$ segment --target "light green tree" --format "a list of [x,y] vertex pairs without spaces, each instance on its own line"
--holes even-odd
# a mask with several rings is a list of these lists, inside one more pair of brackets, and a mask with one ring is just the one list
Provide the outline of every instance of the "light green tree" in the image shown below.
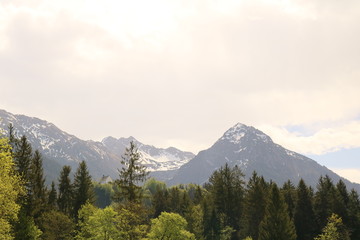
[[138,226],[135,229],[131,222],[134,218],[133,213],[123,208],[120,212],[115,210],[110,206],[103,209],[99,209],[88,203],[80,209],[79,214],[78,230],[76,239],[81,240],[89,239],[92,240],[100,240],[123,239],[140,239],[133,236],[137,234],[142,235],[146,228],[146,226]]
[[151,227],[150,231],[148,235],[148,240],[161,240],[159,239],[166,240],[195,240],[195,235],[186,230],[187,224],[186,220],[177,213],[170,213],[164,212],[157,218],[151,220]]
[[336,214],[332,214],[328,219],[327,225],[323,228],[322,233],[313,240],[348,240],[350,239],[349,235],[342,222],[342,219]]
[[13,239],[13,236],[11,234],[11,227],[10,222],[16,220],[17,216],[20,206],[15,202],[21,192],[23,191],[21,184],[20,178],[15,174],[14,169],[14,164],[11,155],[11,149],[7,139],[1,137],[0,142],[0,239]]

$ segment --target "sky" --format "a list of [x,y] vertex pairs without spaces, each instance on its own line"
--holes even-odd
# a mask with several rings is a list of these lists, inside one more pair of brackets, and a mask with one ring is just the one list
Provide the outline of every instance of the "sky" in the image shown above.
[[229,128],[239,122],[256,127],[270,136],[276,142],[287,148],[309,156],[351,180],[360,182],[360,53],[360,1],[356,0],[177,0],[74,0],[70,1],[40,0],[0,0],[0,77],[1,95],[0,108],[13,113],[37,117],[53,123],[63,130],[85,140],[100,140],[106,136],[123,137],[133,136],[141,142],[159,147],[172,146],[196,153],[211,146]]

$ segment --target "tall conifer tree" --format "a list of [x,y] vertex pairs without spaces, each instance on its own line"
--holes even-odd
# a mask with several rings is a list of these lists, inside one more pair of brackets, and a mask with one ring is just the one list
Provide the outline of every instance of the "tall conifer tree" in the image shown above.
[[57,198],[57,192],[56,190],[54,181],[52,181],[51,185],[51,189],[48,195],[48,204],[51,210],[52,208],[52,210],[56,209],[57,203],[56,204]]
[[284,197],[284,199],[288,207],[288,212],[291,220],[292,218],[293,220],[295,207],[296,197],[296,191],[294,186],[290,180],[286,181],[281,189],[281,191]]
[[318,183],[317,187],[317,191],[315,194],[314,210],[315,212],[318,224],[318,228],[317,232],[320,232],[323,227],[327,224],[327,220],[330,215],[335,212],[335,208],[336,190],[332,181],[329,176],[326,175],[325,177],[321,176]]
[[141,155],[138,149],[132,140],[129,147],[125,149],[125,153],[123,154],[121,162],[123,166],[119,172],[119,179],[116,180],[115,183],[121,191],[115,195],[115,200],[119,201],[123,201],[133,203],[139,203],[142,198],[142,194],[141,187],[137,185],[137,184],[145,181],[148,175],[148,173],[145,166],[141,165],[140,160],[141,162]]
[[310,191],[305,184],[305,182],[301,179],[299,182],[297,189],[297,201],[295,209],[294,218],[294,223],[296,228],[297,236],[297,240],[312,240],[315,235],[316,225],[316,221],[312,203],[312,199],[310,193]]
[[59,179],[59,192],[57,201],[59,209],[59,210],[68,215],[72,214],[73,212],[73,185],[72,187],[70,176],[71,168],[72,167],[64,165],[62,169]]
[[351,240],[356,240],[360,239],[360,202],[358,193],[353,189],[352,189],[349,194],[348,210],[348,214],[349,220],[348,226],[351,236]]
[[74,185],[73,183],[74,189],[74,204],[73,208],[74,212],[74,215],[77,219],[78,211],[80,210],[81,206],[85,204],[86,202],[93,203],[94,203],[94,190],[91,177],[89,172],[85,161],[82,161],[79,165],[74,177]]
[[260,224],[259,236],[258,240],[296,240],[296,234],[294,225],[288,214],[287,210],[287,206],[284,199],[275,183],[273,183],[271,189],[270,199],[266,208],[266,212],[264,218]]
[[237,166],[230,168],[226,163],[225,166],[216,171],[210,176],[209,181],[208,189],[211,195],[216,213],[224,217],[223,222],[223,227],[227,226],[232,227],[235,231],[239,231],[240,227],[240,218],[242,214],[243,205],[244,187],[244,175],[241,171]]
[[43,162],[42,157],[39,151],[37,150],[36,150],[33,156],[31,164],[30,186],[31,196],[31,203],[32,215],[34,218],[36,223],[37,218],[41,215],[41,214],[44,210],[46,205],[46,197],[47,190],[45,186],[45,179],[43,171],[43,167],[42,162]]
[[266,183],[263,177],[259,177],[256,172],[253,172],[252,177],[250,178],[246,189],[244,210],[243,219],[242,218],[244,228],[242,236],[251,236],[253,240],[258,240],[259,227],[260,223],[264,216],[267,202],[268,194],[268,188]]

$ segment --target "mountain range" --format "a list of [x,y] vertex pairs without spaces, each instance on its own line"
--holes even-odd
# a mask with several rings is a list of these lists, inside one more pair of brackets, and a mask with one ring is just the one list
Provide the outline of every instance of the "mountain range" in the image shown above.
[[16,132],[16,136],[20,137],[25,134],[33,148],[41,151],[44,159],[44,170],[47,177],[47,182],[56,181],[60,171],[63,165],[69,165],[75,171],[81,161],[86,160],[90,172],[94,179],[99,179],[104,176],[109,176],[115,180],[118,176],[118,171],[121,167],[120,161],[125,149],[131,141],[135,142],[142,156],[142,164],[146,166],[151,175],[162,181],[166,181],[172,178],[176,170],[195,156],[193,153],[182,151],[173,147],[165,149],[159,148],[141,143],[132,137],[118,139],[111,137],[104,138],[101,142],[93,141],[85,141],[63,131],[51,123],[37,118],[13,114],[0,109],[0,126],[6,136],[9,124],[12,123]]
[[288,150],[273,142],[271,138],[259,130],[252,127],[239,123],[229,129],[209,148],[199,152],[196,156],[190,152],[183,151],[173,147],[164,149],[144,144],[132,137],[122,138],[107,137],[100,141],[85,141],[63,131],[51,123],[37,118],[13,114],[0,109],[0,126],[6,134],[8,126],[11,122],[15,128],[17,136],[26,135],[29,141],[35,149],[39,149],[43,153],[44,161],[44,170],[47,177],[47,182],[56,181],[63,165],[70,165],[74,171],[82,160],[86,160],[90,173],[96,181],[104,176],[109,176],[115,180],[118,176],[118,170],[121,166],[121,156],[131,140],[136,144],[142,156],[142,164],[146,166],[152,176],[171,185],[191,183],[202,184],[206,182],[211,174],[226,163],[231,167],[236,165],[240,167],[248,179],[254,170],[268,180],[281,184],[290,179],[295,185],[302,178],[311,186],[316,187],[319,177],[327,175],[337,182],[340,178],[345,182],[348,188],[353,188],[360,192],[360,185],[353,183],[341,177],[313,160],[295,152]]

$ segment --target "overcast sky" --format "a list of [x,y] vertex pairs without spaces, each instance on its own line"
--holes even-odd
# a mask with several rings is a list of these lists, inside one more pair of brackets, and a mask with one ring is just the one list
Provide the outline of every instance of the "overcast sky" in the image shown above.
[[24,0],[0,0],[0,72],[1,94],[0,108],[10,112],[39,117],[53,123],[65,131],[84,139],[100,140],[106,136],[123,137],[133,136],[142,142],[160,147],[173,146],[196,153],[211,146],[226,130],[238,122],[257,127],[272,137],[274,141],[300,153],[321,155],[329,152],[360,147],[360,0],[170,0],[78,0],[64,1]]

